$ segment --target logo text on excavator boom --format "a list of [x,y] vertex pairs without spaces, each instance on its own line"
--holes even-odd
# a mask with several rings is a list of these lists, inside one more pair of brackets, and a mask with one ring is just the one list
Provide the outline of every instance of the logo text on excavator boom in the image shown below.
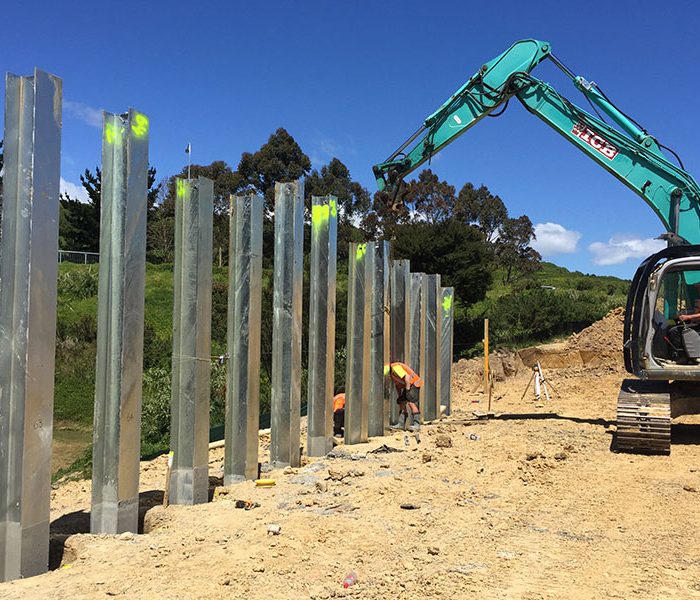
[[575,124],[571,132],[580,139],[599,152],[608,159],[611,160],[615,158],[619,152],[618,148],[609,142],[589,127],[580,122]]

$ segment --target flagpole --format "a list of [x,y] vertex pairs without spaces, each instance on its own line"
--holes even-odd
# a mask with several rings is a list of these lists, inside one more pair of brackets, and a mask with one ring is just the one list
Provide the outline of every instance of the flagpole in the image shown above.
[[191,176],[190,169],[191,171],[191,145],[189,142],[187,146],[188,164],[187,175],[187,179],[190,180]]

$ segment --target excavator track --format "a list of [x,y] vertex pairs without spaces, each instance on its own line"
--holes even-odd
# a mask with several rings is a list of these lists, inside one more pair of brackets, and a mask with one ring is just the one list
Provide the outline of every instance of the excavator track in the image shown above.
[[627,379],[622,383],[617,406],[617,419],[616,450],[623,452],[637,452],[655,454],[669,454],[671,441],[671,392],[669,383],[665,381],[646,381]]

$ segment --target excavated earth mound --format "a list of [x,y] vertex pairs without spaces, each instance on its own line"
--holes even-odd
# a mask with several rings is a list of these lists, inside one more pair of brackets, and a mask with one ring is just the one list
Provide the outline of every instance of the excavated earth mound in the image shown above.
[[[620,373],[624,371],[622,348],[624,309],[620,307],[610,311],[604,318],[579,332],[572,334],[566,341],[524,348],[516,352],[499,350],[490,355],[490,367],[495,383],[517,376],[520,372],[528,372],[539,362],[542,368],[548,370],[560,370],[562,376],[566,377],[565,371],[580,372],[586,370],[590,372],[602,371]],[[472,359],[462,359],[453,366],[453,384],[457,390],[467,393],[473,393],[483,388],[483,358],[479,357]]]
[[624,309],[620,307],[612,310],[605,317],[578,333],[574,333],[563,343],[521,349],[518,353],[525,366],[532,367],[538,362],[546,369],[557,369],[577,367],[600,368],[617,371],[624,368],[622,349],[624,314]]

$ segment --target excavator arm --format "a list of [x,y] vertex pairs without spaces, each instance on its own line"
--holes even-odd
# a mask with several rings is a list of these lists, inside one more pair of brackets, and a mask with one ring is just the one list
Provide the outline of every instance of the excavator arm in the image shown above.
[[[528,111],[540,118],[641,197],[654,210],[668,232],[667,239],[672,243],[700,243],[700,188],[691,175],[666,159],[657,140],[615,106],[596,84],[576,76],[552,55],[550,43],[534,40],[522,40],[482,67],[436,111],[427,118],[421,128],[385,161],[372,167],[380,190],[400,184],[401,180],[486,116],[496,116],[504,110],[511,98],[516,97]],[[571,78],[577,88],[585,95],[601,118],[595,117],[566,99],[550,85],[529,74],[542,60],[550,60]],[[616,127],[605,122],[597,109],[607,115]]]

